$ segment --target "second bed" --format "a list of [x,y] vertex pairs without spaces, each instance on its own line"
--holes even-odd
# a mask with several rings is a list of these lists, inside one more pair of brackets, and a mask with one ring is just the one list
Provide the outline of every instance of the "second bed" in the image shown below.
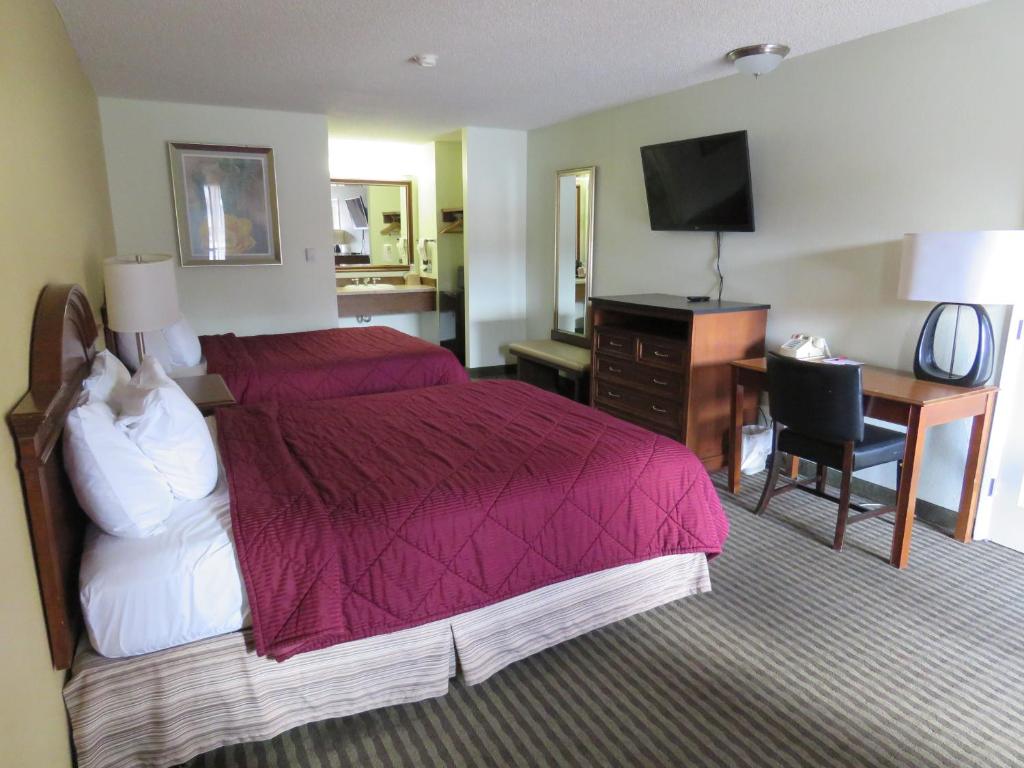
[[316,400],[468,382],[468,375],[453,353],[437,345],[384,326],[372,326],[364,328],[327,329],[293,333],[247,336],[228,334],[199,337],[208,372],[221,375],[238,402],[246,404],[259,402]]

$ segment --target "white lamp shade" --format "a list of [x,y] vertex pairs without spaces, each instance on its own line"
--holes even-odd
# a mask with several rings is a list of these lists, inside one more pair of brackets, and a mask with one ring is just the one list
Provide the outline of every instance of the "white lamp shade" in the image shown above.
[[170,255],[146,254],[137,256],[111,258],[104,261],[104,275],[108,326],[114,331],[134,333],[160,330],[178,321],[180,316],[176,286],[174,261]]
[[944,232],[908,234],[904,236],[898,297],[902,299],[967,304],[1014,304],[1024,301],[1024,231],[1006,230],[1002,231]]

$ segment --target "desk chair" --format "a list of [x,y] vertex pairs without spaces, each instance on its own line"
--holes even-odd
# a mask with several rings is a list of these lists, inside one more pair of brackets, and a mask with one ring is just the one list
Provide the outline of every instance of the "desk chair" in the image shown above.
[[[864,423],[862,373],[859,365],[836,365],[801,361],[769,353],[767,360],[767,370],[770,410],[774,420],[773,443],[767,480],[755,513],[762,514],[774,496],[796,489],[836,502],[839,506],[833,548],[841,551],[847,525],[895,511],[895,507],[867,508],[850,502],[850,487],[853,472],[891,462],[897,462],[897,494],[902,477],[905,435],[899,432]],[[817,464],[816,476],[808,481],[795,480],[776,488],[783,465],[782,453],[804,458]],[[842,472],[839,497],[827,494],[826,476],[829,466]],[[851,508],[860,514],[848,516]]]

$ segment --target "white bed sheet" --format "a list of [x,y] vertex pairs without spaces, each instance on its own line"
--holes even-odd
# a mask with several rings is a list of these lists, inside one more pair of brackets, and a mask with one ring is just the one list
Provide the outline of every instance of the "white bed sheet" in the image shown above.
[[[104,657],[119,658],[147,653],[249,627],[249,609],[231,534],[229,496],[222,465],[218,483],[212,494],[198,501],[177,501],[161,534],[141,539],[111,537],[90,524],[86,536],[80,573],[80,598],[91,646]],[[214,433],[214,421],[211,416],[206,422]]]

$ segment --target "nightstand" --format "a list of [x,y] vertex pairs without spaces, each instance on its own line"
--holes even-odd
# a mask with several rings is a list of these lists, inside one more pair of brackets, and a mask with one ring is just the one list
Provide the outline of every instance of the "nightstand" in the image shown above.
[[206,374],[198,376],[185,377],[174,380],[196,405],[204,416],[212,415],[217,407],[236,405],[236,401],[220,374]]

